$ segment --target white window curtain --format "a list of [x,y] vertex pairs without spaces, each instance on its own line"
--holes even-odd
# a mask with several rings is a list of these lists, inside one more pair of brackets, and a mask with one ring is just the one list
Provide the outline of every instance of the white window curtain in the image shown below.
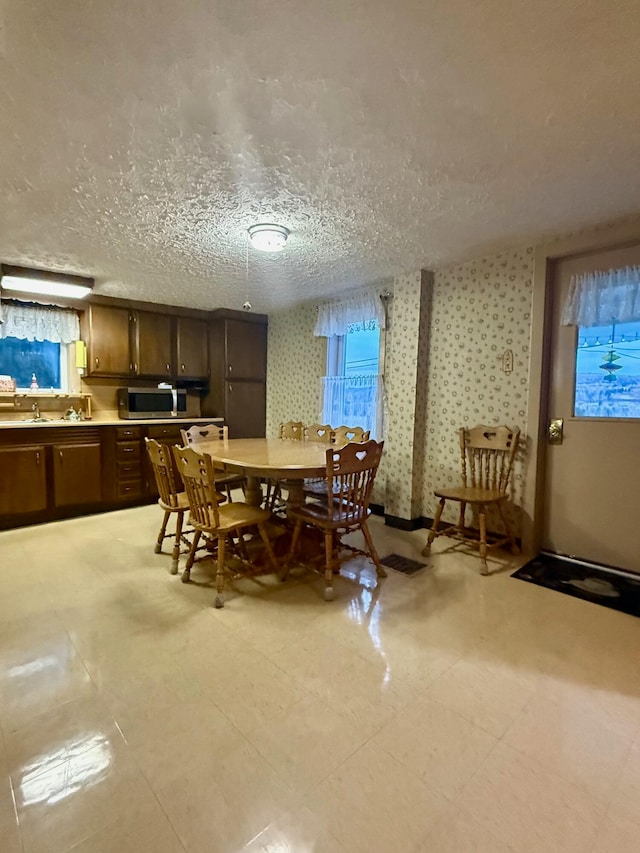
[[368,289],[343,300],[324,303],[319,306],[317,323],[313,335],[328,337],[345,335],[352,331],[357,331],[376,328],[385,329],[385,313],[383,304],[378,289]]
[[42,341],[47,340],[56,343],[69,343],[79,340],[80,334],[78,314],[73,310],[38,305],[16,304],[4,302],[2,306],[2,313],[0,319],[0,338],[12,337],[32,341]]
[[365,430],[369,430],[372,438],[381,439],[382,435],[383,409],[383,375],[370,374],[372,375],[338,376],[326,376],[322,378],[322,395],[323,403],[322,422],[330,424],[335,427],[342,425],[351,426],[360,426]]
[[633,322],[640,320],[640,266],[631,266],[604,272],[596,272],[575,276],[571,279],[569,292],[562,316],[562,325],[574,325],[582,327],[604,326],[612,322],[619,323]]

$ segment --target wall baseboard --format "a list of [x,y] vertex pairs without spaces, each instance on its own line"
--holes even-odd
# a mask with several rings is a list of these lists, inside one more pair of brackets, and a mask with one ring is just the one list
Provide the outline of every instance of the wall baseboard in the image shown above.
[[385,521],[385,525],[399,529],[410,531],[427,527],[431,527],[432,520],[421,516],[413,519],[406,519],[388,514],[384,514]]

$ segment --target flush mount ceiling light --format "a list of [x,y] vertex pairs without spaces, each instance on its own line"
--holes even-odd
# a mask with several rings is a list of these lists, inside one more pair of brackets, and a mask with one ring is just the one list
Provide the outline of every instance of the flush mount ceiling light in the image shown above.
[[2,264],[1,268],[0,289],[34,295],[54,296],[77,299],[86,297],[92,290],[94,283],[93,278],[63,273],[58,273],[12,266]]
[[261,251],[270,252],[276,252],[281,251],[284,247],[290,232],[286,227],[275,224],[259,223],[248,228],[248,233],[253,247]]

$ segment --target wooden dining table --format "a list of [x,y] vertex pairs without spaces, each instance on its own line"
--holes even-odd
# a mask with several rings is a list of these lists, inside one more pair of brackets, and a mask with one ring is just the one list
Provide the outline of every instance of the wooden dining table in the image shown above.
[[304,479],[309,478],[320,478],[326,474],[326,451],[337,446],[324,443],[287,439],[248,438],[206,441],[192,445],[193,449],[210,455],[216,464],[223,465],[229,471],[241,473],[248,479],[244,499],[249,505],[258,506],[262,503],[263,497],[260,480],[266,478],[278,480],[287,492],[287,509],[294,508],[304,503]]

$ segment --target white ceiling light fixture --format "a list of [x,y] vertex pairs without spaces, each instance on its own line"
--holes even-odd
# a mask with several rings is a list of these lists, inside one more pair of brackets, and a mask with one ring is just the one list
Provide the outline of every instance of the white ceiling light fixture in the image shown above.
[[3,264],[1,268],[0,289],[8,291],[34,295],[54,296],[74,299],[85,298],[91,291],[94,284],[93,278],[63,273],[17,267]]
[[277,224],[261,223],[252,226],[248,228],[249,238],[254,248],[266,252],[279,252],[285,247],[290,231],[285,227]]

